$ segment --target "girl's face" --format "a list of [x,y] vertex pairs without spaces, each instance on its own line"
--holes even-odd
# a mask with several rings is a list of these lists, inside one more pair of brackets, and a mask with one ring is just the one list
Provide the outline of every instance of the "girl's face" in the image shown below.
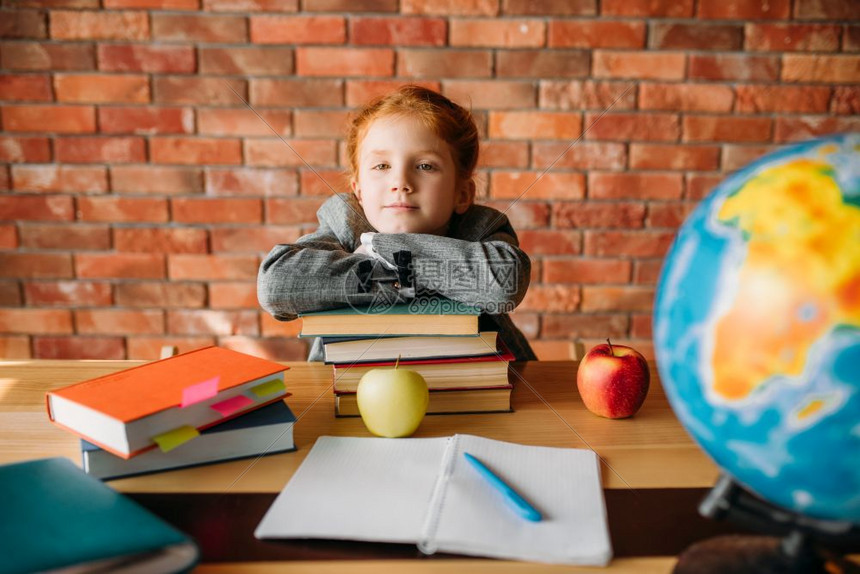
[[454,161],[448,144],[417,118],[406,115],[382,117],[372,121],[359,145],[357,157],[358,168],[356,177],[352,180],[352,188],[363,208],[369,223],[378,231],[384,233],[420,233],[444,235],[453,212],[464,213],[474,199],[474,185],[469,181],[458,181]]

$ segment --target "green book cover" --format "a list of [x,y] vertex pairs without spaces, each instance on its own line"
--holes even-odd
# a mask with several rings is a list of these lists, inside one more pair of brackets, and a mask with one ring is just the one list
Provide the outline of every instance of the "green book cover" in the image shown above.
[[159,572],[177,572],[190,570],[200,557],[197,548],[190,538],[130,499],[85,473],[66,458],[48,458],[0,466],[0,490],[3,494],[3,501],[0,505],[0,571],[11,573],[44,571],[76,566],[84,571],[90,568],[113,572],[122,572],[124,568],[136,567]]
[[337,315],[473,315],[477,316],[481,314],[480,308],[446,298],[434,297],[432,298],[417,298],[407,303],[396,304],[382,303],[366,306],[349,306],[326,310],[299,313],[299,317],[307,317]]

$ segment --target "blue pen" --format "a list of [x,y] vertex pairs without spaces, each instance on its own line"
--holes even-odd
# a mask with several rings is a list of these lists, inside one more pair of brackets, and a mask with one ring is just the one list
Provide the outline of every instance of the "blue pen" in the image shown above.
[[519,495],[514,489],[507,484],[480,461],[471,454],[464,452],[464,457],[479,473],[483,477],[496,489],[501,492],[505,499],[514,510],[521,516],[527,520],[537,522],[542,520],[541,513]]

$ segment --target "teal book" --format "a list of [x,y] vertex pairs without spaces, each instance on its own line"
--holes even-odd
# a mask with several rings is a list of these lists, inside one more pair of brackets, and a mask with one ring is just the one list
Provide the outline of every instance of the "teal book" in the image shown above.
[[125,496],[85,473],[66,458],[48,458],[0,466],[0,490],[3,494],[0,510],[0,571],[7,573],[37,572],[72,569],[76,572],[122,572],[134,570],[138,572],[187,572],[199,561],[199,552],[196,545],[189,537]]
[[362,307],[352,306],[320,311],[300,313],[299,316],[303,322],[300,337],[318,336],[381,336],[404,335],[420,336],[467,335],[475,336],[479,335],[478,320],[481,312],[479,308],[445,298],[435,297],[431,298],[418,298],[410,302],[401,304],[379,304]]

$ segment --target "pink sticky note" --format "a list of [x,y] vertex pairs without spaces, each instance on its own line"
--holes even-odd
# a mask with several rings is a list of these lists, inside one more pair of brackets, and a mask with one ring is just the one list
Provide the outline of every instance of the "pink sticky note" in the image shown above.
[[249,405],[253,403],[253,401],[244,395],[239,395],[211,405],[211,408],[219,412],[223,416],[229,416]]
[[183,389],[181,407],[185,407],[197,403],[215,396],[218,392],[218,384],[221,376],[216,376],[211,379],[190,386]]

